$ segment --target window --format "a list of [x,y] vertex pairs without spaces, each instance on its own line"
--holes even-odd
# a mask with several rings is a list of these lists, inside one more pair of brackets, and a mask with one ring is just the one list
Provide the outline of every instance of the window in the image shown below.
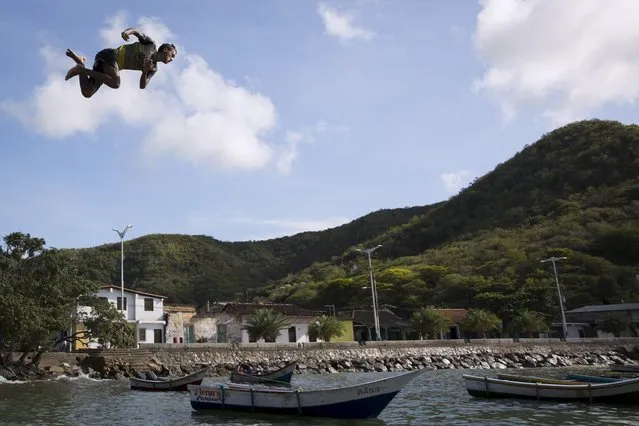
[[140,328],[138,331],[138,340],[143,342],[146,341],[146,328]]
[[152,298],[144,298],[144,310],[147,311],[154,311],[153,300]]
[[122,299],[121,297],[117,297],[117,310],[127,310],[127,299],[125,296],[124,301],[124,308],[121,307]]

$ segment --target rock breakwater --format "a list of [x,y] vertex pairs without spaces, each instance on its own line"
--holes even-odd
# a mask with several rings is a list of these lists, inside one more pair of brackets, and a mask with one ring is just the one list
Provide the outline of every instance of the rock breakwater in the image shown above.
[[606,366],[612,364],[634,363],[624,348],[603,348],[588,350],[568,348],[541,347],[533,348],[504,348],[497,350],[493,348],[405,348],[399,349],[377,348],[345,349],[285,350],[176,350],[158,351],[150,355],[146,363],[141,362],[139,358],[133,363],[125,357],[105,357],[102,365],[95,364],[90,373],[103,378],[125,378],[142,371],[152,371],[158,375],[182,375],[191,373],[210,365],[209,376],[225,376],[240,362],[249,362],[259,371],[263,371],[278,368],[293,360],[298,362],[297,373],[326,374],[342,372],[384,372],[407,371],[420,368],[443,369],[493,369],[580,366]]
[[381,345],[364,346],[341,344],[330,344],[300,347],[280,345],[247,346],[236,348],[221,345],[211,346],[205,345],[140,349],[107,350],[96,353],[44,353],[40,369],[0,369],[0,376],[14,380],[30,380],[59,375],[73,376],[85,373],[95,378],[124,379],[139,372],[153,372],[157,375],[184,375],[209,365],[209,376],[225,376],[240,362],[250,362],[258,371],[275,369],[291,361],[298,361],[297,373],[326,374],[341,372],[372,372],[407,371],[418,368],[443,369],[507,369],[547,367],[586,366],[606,366],[612,364],[628,364],[639,358],[639,340],[606,342],[602,340],[591,342],[576,341],[568,343],[546,342],[532,339],[528,342],[512,343],[486,341],[473,344],[418,342],[413,347],[403,343],[385,342]]

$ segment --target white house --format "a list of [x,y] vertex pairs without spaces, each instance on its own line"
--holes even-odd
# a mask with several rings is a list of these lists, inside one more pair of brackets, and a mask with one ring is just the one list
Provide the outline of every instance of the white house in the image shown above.
[[[136,333],[135,338],[137,343],[141,345],[151,343],[164,343],[164,328],[166,324],[163,306],[165,296],[124,288],[124,309],[126,312],[126,318],[129,323],[134,323],[136,327]],[[119,310],[122,310],[121,301],[121,287],[114,285],[107,285],[100,288],[98,296],[107,300]]]
[[208,312],[201,312],[191,317],[190,321],[194,326],[195,335],[197,340],[202,342],[227,343],[245,343],[250,342],[248,334],[245,328],[255,310],[261,308],[271,308],[287,317],[287,327],[280,330],[279,336],[275,339],[275,343],[296,343],[309,342],[308,330],[309,324],[317,314],[292,304],[244,303],[229,302],[216,304],[210,308]]

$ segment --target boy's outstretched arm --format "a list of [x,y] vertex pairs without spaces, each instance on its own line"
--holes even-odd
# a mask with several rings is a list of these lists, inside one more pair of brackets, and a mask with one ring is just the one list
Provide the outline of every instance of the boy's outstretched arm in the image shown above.
[[130,35],[133,35],[137,37],[141,43],[151,43],[153,42],[150,37],[149,37],[135,28],[131,27],[124,30],[121,34],[122,38],[126,41],[128,41]]

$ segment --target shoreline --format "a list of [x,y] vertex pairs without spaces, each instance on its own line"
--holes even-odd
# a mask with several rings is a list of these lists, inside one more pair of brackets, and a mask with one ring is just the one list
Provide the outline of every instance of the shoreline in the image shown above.
[[[523,357],[512,354],[498,357],[484,356],[453,358],[455,357],[384,358],[372,360],[342,360],[322,361],[309,365],[300,363],[293,374],[327,375],[342,373],[373,372],[403,372],[418,369],[441,370],[458,369],[471,371],[476,370],[535,369],[539,368],[594,367],[605,368],[611,365],[633,364],[633,360],[613,351],[606,355],[602,354],[585,354],[577,357],[563,354],[553,354],[545,355],[532,353]],[[186,364],[165,364],[152,361],[145,367],[134,368],[125,361],[114,360],[106,363],[104,370],[95,370],[83,362],[72,366],[66,363],[56,368],[49,366],[37,368],[31,365],[9,367],[14,376],[6,375],[8,367],[0,367],[0,385],[13,382],[22,383],[55,380],[63,377],[72,378],[84,375],[91,379],[106,380],[126,380],[137,372],[153,371],[157,375],[181,376],[192,373],[206,366],[212,367],[206,377],[227,377],[236,365],[214,364],[203,361]],[[286,363],[283,361],[265,362],[252,362],[258,372],[281,367]]]
[[73,377],[82,374],[98,379],[125,379],[138,373],[151,371],[160,376],[184,376],[207,366],[212,367],[206,377],[226,376],[241,362],[250,362],[258,371],[278,368],[291,361],[298,361],[297,374],[331,374],[343,372],[395,372],[408,371],[419,368],[440,369],[513,369],[546,367],[595,366],[605,367],[612,364],[634,364],[639,357],[639,339],[589,342],[550,342],[530,339],[530,341],[511,343],[485,341],[463,345],[458,343],[439,345],[432,341],[410,346],[405,342],[380,342],[376,345],[357,346],[340,343],[315,345],[311,347],[276,345],[268,347],[248,347],[234,348],[217,345],[201,345],[194,347],[180,347],[107,350],[81,353],[45,353],[38,368],[31,365],[14,367],[8,373],[5,367],[0,367],[0,373],[7,381],[47,379],[63,376]]

